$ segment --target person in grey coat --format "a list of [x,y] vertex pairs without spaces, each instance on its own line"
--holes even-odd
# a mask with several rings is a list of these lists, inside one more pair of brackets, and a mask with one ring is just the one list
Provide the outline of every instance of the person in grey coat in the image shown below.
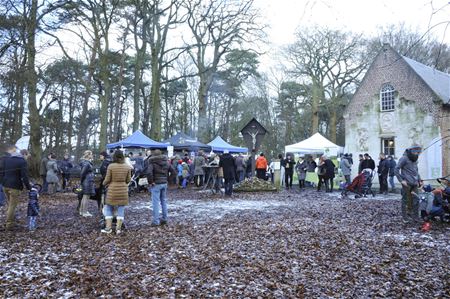
[[236,176],[237,182],[240,182],[244,180],[245,172],[245,163],[243,155],[240,152],[236,159],[235,158],[236,168]]
[[48,187],[48,192],[49,194],[53,194],[60,190],[59,177],[58,178],[59,170],[56,159],[56,155],[53,153],[49,155],[49,159],[47,163],[46,170],[47,168],[46,181],[47,182],[49,189]]
[[341,159],[340,164],[339,166],[345,179],[347,184],[350,184],[351,182],[351,165],[348,159],[348,154],[344,154],[344,155]]
[[412,196],[418,193],[418,189],[422,183],[418,170],[418,159],[422,149],[417,145],[413,145],[405,150],[404,155],[399,160],[394,170],[395,175],[402,185],[402,196],[401,209],[404,220],[409,221],[407,220],[419,221],[419,203],[416,196]]
[[193,163],[194,165],[194,177],[195,187],[199,187],[203,186],[205,172],[203,167],[206,165],[206,160],[204,156],[203,151],[200,150],[195,158]]
[[83,195],[80,206],[79,211],[80,216],[85,217],[91,217],[92,215],[87,210],[88,201],[92,195],[95,195],[95,188],[93,168],[93,163],[92,165],[93,158],[93,154],[91,150],[86,150],[83,154],[83,156],[80,163],[81,167],[80,180],[82,188],[82,193]]
[[305,184],[306,174],[308,167],[308,165],[305,159],[304,158],[300,158],[297,162],[295,169],[296,170],[299,182],[299,187],[301,190],[305,188]]

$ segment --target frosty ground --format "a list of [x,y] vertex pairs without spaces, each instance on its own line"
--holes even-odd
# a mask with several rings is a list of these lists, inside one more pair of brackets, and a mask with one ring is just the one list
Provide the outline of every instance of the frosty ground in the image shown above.
[[[200,191],[174,189],[169,192],[169,225],[162,227],[151,227],[151,206],[147,194],[140,194],[132,199],[126,214],[127,231],[122,235],[101,235],[99,227],[99,216],[81,220],[75,213],[76,201],[74,194],[60,194],[51,197],[43,196],[41,201],[42,215],[39,220],[39,229],[31,234],[25,228],[26,204],[18,207],[18,218],[21,228],[11,232],[0,230],[0,297],[61,297],[65,298],[92,297],[230,297],[234,298],[245,297],[351,297],[355,298],[380,297],[406,297],[425,298],[450,296],[450,229],[448,225],[434,224],[430,232],[421,234],[416,225],[402,223],[399,211],[399,195],[361,199],[340,199],[338,194],[319,193],[312,190],[301,192],[294,190],[275,193],[242,193],[226,198]],[[95,202],[90,202],[90,212],[96,212]],[[4,224],[4,208],[1,209],[0,221]]]

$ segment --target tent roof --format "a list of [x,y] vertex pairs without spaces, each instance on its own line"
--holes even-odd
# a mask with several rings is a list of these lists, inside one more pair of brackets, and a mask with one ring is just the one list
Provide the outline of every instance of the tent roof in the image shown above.
[[222,151],[227,150],[231,153],[241,153],[248,152],[248,148],[234,146],[230,144],[225,141],[219,136],[218,135],[215,139],[208,143],[212,148],[213,151],[224,152]]
[[319,133],[315,133],[314,135],[298,143],[285,146],[285,152],[304,153],[323,153],[325,149],[330,149],[336,152],[342,148],[335,144],[323,136]]
[[151,139],[142,133],[142,132],[138,130],[133,133],[133,134],[122,140],[114,143],[107,144],[107,149],[122,147],[131,147],[152,148],[167,148],[168,145],[163,143],[157,142]]
[[194,138],[188,135],[181,132],[180,132],[170,138],[163,141],[163,143],[169,144],[173,146],[175,150],[180,150],[199,151],[197,150],[211,151],[211,146],[202,143],[198,141]]

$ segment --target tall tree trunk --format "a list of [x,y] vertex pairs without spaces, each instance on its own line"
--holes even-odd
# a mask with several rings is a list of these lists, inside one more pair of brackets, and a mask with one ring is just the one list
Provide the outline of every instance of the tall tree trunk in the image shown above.
[[312,86],[312,119],[311,136],[319,131],[319,109],[321,101],[323,97],[323,93],[322,89],[317,82],[314,82]]
[[152,105],[151,124],[150,137],[157,141],[161,141],[161,106],[160,91],[161,77],[158,60],[157,54],[153,48],[152,51],[151,59],[152,73],[151,98]]
[[81,154],[82,149],[85,149],[87,145],[87,131],[88,125],[87,121],[88,109],[88,104],[90,96],[88,92],[87,90],[82,104],[82,111],[80,117],[80,123],[78,132],[77,136],[76,153],[77,157],[75,158],[79,159]]
[[332,106],[331,109],[330,113],[329,128],[329,137],[332,142],[335,143],[337,142],[337,114],[336,107]]
[[142,94],[143,99],[144,97],[143,108],[143,118],[142,125],[143,133],[146,135],[150,134],[149,133],[150,115],[152,107],[151,99],[150,95],[148,98],[145,94],[145,90],[142,86],[141,90]]
[[41,158],[42,149],[41,148],[41,133],[39,111],[37,107],[36,97],[37,91],[37,75],[35,69],[35,59],[36,53],[35,42],[35,38],[37,26],[37,12],[38,0],[32,0],[31,5],[29,19],[26,25],[27,39],[26,43],[27,61],[27,78],[28,100],[29,119],[30,129],[30,149],[33,154],[29,162],[30,173],[34,176],[38,176],[39,170],[39,162]]
[[[67,147],[68,153],[71,153],[72,151],[72,146],[73,128],[74,123],[73,125],[74,104],[73,106],[74,98],[74,93],[72,87],[70,90],[68,107],[69,109],[68,113],[69,115],[68,127],[67,134],[68,141],[67,142]],[[78,93],[78,92],[76,89],[76,93]]]
[[108,105],[110,100],[111,92],[111,86],[109,77],[108,66],[108,61],[107,57],[108,53],[108,49],[105,45],[105,51],[101,54],[100,63],[100,74],[101,80],[103,84],[103,93],[100,94],[100,128],[99,145],[99,149],[102,150],[106,149],[107,139],[108,117]]
[[198,107],[199,111],[198,116],[198,136],[203,141],[209,137],[208,134],[208,128],[209,122],[207,116],[207,111],[206,107],[207,103],[208,89],[209,89],[207,85],[208,84],[206,76],[204,74],[200,74],[200,79],[198,95]]
[[137,43],[137,37],[135,37],[135,43],[137,51],[136,54],[136,59],[134,72],[133,101],[133,109],[134,107],[133,116],[133,131],[139,130],[140,126],[140,103],[141,101],[140,92],[142,84],[142,71],[145,60],[146,46],[147,44],[144,39],[146,35],[147,30],[143,30],[143,37],[144,41],[142,46],[139,49]]

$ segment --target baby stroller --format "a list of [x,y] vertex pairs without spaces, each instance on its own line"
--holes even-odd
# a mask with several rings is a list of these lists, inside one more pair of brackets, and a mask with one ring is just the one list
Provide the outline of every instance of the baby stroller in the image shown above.
[[145,175],[142,171],[135,171],[132,176],[130,181],[128,185],[128,190],[129,196],[132,196],[139,192],[147,189],[148,185],[147,177]]
[[342,198],[346,198],[347,197],[349,192],[356,193],[355,198],[365,197],[369,194],[370,194],[374,197],[374,193],[371,188],[372,186],[372,182],[374,175],[373,176],[373,171],[370,169],[364,169],[359,175],[354,178],[351,184],[347,185],[341,193]]

